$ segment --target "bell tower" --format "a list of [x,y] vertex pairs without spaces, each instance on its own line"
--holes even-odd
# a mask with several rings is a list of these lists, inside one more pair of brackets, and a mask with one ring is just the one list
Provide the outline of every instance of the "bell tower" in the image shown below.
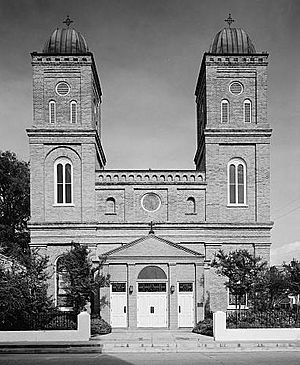
[[77,31],[70,26],[72,22],[68,16],[64,22],[65,27],[56,29],[46,42],[42,52],[32,52],[33,82],[33,117],[32,128],[27,130],[30,146],[31,180],[31,224],[39,223],[64,222],[95,222],[95,170],[104,168],[106,161],[104,152],[101,143],[101,110],[102,94],[99,77],[93,55],[89,50],[84,37]]
[[270,223],[270,143],[271,131],[267,117],[267,80],[268,54],[264,52],[257,52],[248,34],[242,28],[235,28],[231,27],[233,20],[230,15],[225,21],[229,24],[215,35],[209,51],[203,55],[201,66],[195,93],[197,113],[197,150],[195,156],[196,170],[206,171],[207,191],[207,218],[209,222],[251,222]]

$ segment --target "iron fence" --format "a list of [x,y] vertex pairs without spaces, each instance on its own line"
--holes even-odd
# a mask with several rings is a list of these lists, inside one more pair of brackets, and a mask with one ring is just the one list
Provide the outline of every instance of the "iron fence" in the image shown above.
[[17,330],[23,331],[30,330],[77,330],[77,315],[72,312],[57,312],[44,314],[34,314],[26,315],[28,314],[19,315],[15,317],[8,318],[3,316],[0,320],[0,331]]
[[299,311],[295,310],[275,310],[270,311],[262,312],[254,312],[250,310],[246,310],[227,312],[227,316],[226,320],[227,328],[300,328],[300,315]]

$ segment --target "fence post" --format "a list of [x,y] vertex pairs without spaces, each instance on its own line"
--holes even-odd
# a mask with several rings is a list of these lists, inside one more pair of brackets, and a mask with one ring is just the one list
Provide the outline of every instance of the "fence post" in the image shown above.
[[77,329],[79,333],[80,339],[84,341],[88,341],[90,339],[91,333],[90,319],[90,315],[88,312],[84,311],[80,313],[79,313],[77,318],[78,320],[78,327]]
[[223,340],[225,338],[226,328],[226,313],[221,311],[218,311],[213,313],[213,330],[214,340],[219,341],[219,340]]

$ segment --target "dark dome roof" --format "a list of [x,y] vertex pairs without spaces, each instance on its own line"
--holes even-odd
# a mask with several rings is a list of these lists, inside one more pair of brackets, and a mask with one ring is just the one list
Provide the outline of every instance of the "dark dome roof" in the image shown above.
[[88,47],[86,42],[83,36],[79,32],[72,28],[60,28],[62,29],[57,28],[46,42],[43,49],[43,53],[62,54],[82,54],[88,52]]
[[251,54],[256,53],[255,48],[251,40],[248,35],[243,29],[239,28],[233,28],[227,27],[218,32],[215,37],[210,48],[210,53],[223,54],[233,53],[236,54]]

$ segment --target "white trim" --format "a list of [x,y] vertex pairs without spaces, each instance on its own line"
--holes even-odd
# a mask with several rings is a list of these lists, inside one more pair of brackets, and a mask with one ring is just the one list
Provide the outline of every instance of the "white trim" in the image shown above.
[[[48,106],[48,111],[49,123],[51,124],[55,124],[56,122],[56,102],[54,100],[50,100]],[[52,105],[53,107],[53,121],[52,118]]]
[[[54,202],[53,206],[74,206],[73,197],[73,166],[72,161],[65,157],[61,157],[56,160],[54,164]],[[63,168],[63,202],[58,204],[57,199],[57,166],[58,164],[62,164]],[[65,199],[66,201],[65,192],[65,185],[66,187],[65,180],[65,166],[66,164],[70,164],[71,168],[71,202],[66,204]]]
[[[226,124],[230,122],[230,104],[228,100],[227,99],[223,99],[221,102],[221,122],[222,124]],[[226,115],[227,121],[223,121],[224,117],[223,119],[223,104],[226,105],[227,105],[227,111]]]
[[[246,123],[251,123],[252,121],[252,103],[250,99],[245,99],[243,103],[243,121]],[[250,119],[251,120],[247,121],[246,120],[245,105],[248,104],[250,105]]]
[[[240,81],[235,80],[233,81],[229,84],[229,91],[232,95],[237,96],[242,94],[244,90],[244,86],[243,85]],[[241,92],[237,93],[233,93],[231,90],[232,83],[233,85],[234,83],[238,83],[241,87]]]
[[[247,207],[247,203],[246,199],[247,195],[246,193],[247,189],[247,171],[246,164],[242,159],[238,158],[234,158],[229,161],[227,167],[227,206],[230,207]],[[238,172],[237,174],[238,165],[242,165],[243,167],[243,180],[244,184],[243,199],[243,203],[239,203],[238,200]],[[234,165],[235,167],[235,194],[236,202],[231,204],[230,199],[230,165]]]

